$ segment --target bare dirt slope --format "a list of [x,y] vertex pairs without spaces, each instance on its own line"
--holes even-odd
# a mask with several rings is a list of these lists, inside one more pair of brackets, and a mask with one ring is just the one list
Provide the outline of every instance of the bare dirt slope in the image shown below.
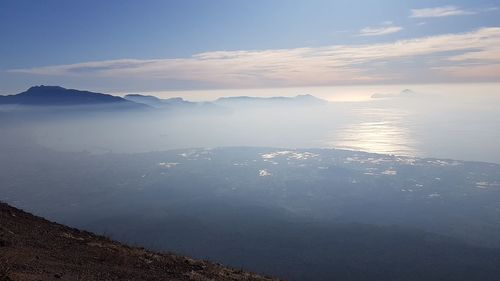
[[141,248],[131,247],[91,233],[67,227],[30,214],[0,202],[0,281],[15,280],[155,280],[273,280],[255,274],[229,268],[210,262],[196,260],[176,255],[152,252]]

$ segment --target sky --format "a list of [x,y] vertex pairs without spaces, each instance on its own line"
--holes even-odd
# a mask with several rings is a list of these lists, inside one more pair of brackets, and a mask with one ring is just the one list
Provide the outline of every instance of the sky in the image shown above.
[[241,1],[237,0],[122,1],[12,0],[0,0],[0,94],[14,94],[34,85],[45,84],[107,92],[130,92],[297,87],[390,84],[467,83],[500,82],[500,1],[399,1],[376,1],[366,0],[334,1],[310,0],[306,1],[264,0]]

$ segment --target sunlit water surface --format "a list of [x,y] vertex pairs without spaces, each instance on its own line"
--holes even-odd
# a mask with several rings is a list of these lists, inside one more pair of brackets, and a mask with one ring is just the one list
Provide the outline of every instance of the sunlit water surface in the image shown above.
[[423,154],[419,149],[419,142],[415,137],[414,133],[408,125],[409,120],[412,116],[407,112],[395,109],[355,109],[354,112],[359,115],[361,121],[354,123],[341,126],[336,133],[332,135],[332,139],[328,143],[329,146],[342,149],[357,150],[376,153],[387,154],[415,156],[419,156]]

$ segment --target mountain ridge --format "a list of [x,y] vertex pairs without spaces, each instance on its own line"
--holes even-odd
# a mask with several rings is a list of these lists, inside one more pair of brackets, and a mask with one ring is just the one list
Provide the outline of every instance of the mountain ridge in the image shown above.
[[42,85],[38,86],[34,86],[23,92],[14,95],[0,96],[0,104],[13,104],[33,106],[67,106],[90,105],[119,105],[134,108],[144,108],[145,105],[136,103],[117,96],[89,91],[84,91],[73,89],[69,89],[58,86],[49,86]]
[[280,96],[272,97],[258,97],[246,96],[224,97],[218,98],[213,102],[224,104],[237,102],[235,103],[245,103],[252,102],[256,103],[271,102],[278,103],[293,104],[298,103],[296,104],[318,105],[322,105],[328,103],[328,101],[321,99],[309,94],[302,94],[291,97]]
[[178,105],[185,106],[195,105],[198,103],[187,101],[180,97],[175,97],[166,99],[162,99],[155,96],[150,95],[134,94],[128,94],[124,96],[124,99],[134,102],[147,105],[156,108],[163,108],[171,106],[180,106]]
[[144,109],[148,108],[165,109],[170,109],[179,107],[184,108],[192,108],[201,106],[206,107],[213,107],[218,105],[227,106],[256,105],[260,106],[273,105],[304,105],[309,106],[320,105],[324,105],[329,102],[309,94],[302,94],[291,97],[280,96],[270,97],[237,96],[231,97],[222,97],[210,102],[194,102],[186,100],[181,97],[162,99],[152,95],[132,94],[128,94],[122,97],[102,93],[73,89],[69,89],[58,86],[52,86],[40,85],[38,86],[33,86],[21,93],[10,95],[0,95],[0,105],[12,105],[35,106],[41,107],[46,106],[84,106],[107,105],[118,105],[125,108],[131,108]]

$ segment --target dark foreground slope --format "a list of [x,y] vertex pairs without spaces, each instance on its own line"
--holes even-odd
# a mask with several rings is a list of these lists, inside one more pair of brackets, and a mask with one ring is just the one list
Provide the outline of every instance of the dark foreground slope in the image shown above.
[[13,280],[271,280],[254,274],[223,267],[217,264],[174,255],[157,253],[134,247],[130,247],[94,234],[60,225],[32,215],[0,202],[0,281]]

